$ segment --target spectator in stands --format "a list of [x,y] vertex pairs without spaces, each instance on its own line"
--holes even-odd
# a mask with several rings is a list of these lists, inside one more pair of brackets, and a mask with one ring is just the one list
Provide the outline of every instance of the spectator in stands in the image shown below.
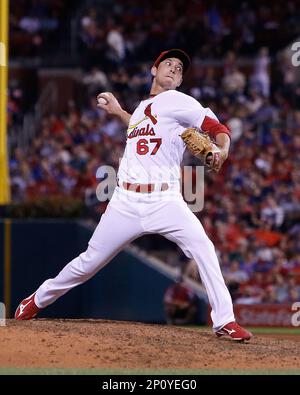
[[165,293],[164,298],[164,311],[165,309],[166,322],[171,325],[181,325],[194,324],[196,323],[197,307],[197,300],[196,296],[191,289],[190,289],[185,285],[183,277],[180,275],[175,283],[168,287]]
[[277,292],[277,290],[275,285],[269,285],[265,290],[265,292],[262,299],[262,303],[268,303],[272,304],[274,303],[278,303],[278,298],[276,290]]
[[298,288],[294,287],[289,289],[287,298],[287,302],[293,303],[295,302],[299,302],[300,296]]
[[112,23],[110,27],[109,25],[109,31],[106,38],[108,46],[110,50],[109,54],[108,56],[115,62],[119,64],[125,59],[126,53],[125,43],[124,38],[122,32],[123,30],[122,25],[119,25],[113,22]]
[[267,47],[260,48],[260,50],[256,59],[254,71],[250,79],[250,87],[257,90],[267,99],[270,95],[270,80],[269,63],[270,65],[269,51]]
[[244,74],[235,66],[232,66],[231,71],[223,77],[222,83],[223,85],[224,93],[230,95],[237,95],[243,93],[246,85],[246,78]]
[[87,95],[88,97],[95,96],[97,92],[102,91],[106,91],[111,89],[109,82],[105,73],[95,66],[89,73],[85,74],[82,80],[82,82],[86,85],[87,89]]

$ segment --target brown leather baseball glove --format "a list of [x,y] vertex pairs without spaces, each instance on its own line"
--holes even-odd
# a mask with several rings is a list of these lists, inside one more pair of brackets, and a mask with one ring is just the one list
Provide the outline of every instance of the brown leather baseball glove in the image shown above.
[[210,137],[207,133],[202,132],[201,129],[194,127],[190,127],[185,130],[181,135],[181,137],[192,154],[201,160],[201,161],[209,170],[217,172],[219,171],[224,161],[221,151],[214,141]]

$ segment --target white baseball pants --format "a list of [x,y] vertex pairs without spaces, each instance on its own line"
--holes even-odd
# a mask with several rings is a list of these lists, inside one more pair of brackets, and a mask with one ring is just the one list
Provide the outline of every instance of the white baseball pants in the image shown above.
[[179,192],[169,198],[161,199],[155,199],[154,194],[144,194],[127,191],[117,187],[113,197],[101,219],[90,241],[87,250],[67,264],[55,278],[46,280],[38,289],[35,296],[35,302],[39,308],[43,308],[52,303],[71,289],[87,281],[108,263],[130,242],[142,235],[157,233],[176,243],[188,257],[194,258],[197,263],[201,279],[206,289],[212,310],[211,314],[214,330],[218,330],[226,324],[234,320],[234,315],[231,297],[225,284],[213,244],[206,234],[199,220],[190,210]]

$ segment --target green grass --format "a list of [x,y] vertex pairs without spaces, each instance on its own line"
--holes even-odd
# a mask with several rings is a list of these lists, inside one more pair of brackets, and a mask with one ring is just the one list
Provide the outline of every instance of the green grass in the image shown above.
[[[271,334],[282,335],[299,335],[300,337],[300,326],[299,328],[295,328],[271,327],[247,327],[248,330],[255,334],[268,334],[273,335]],[[202,330],[206,330],[211,331],[211,327],[205,326],[190,326],[190,328]],[[189,328],[186,325],[185,328]]]
[[205,369],[189,370],[185,369],[171,370],[146,370],[136,369],[138,370],[130,369],[73,369],[41,368],[0,368],[0,375],[148,375],[146,376],[155,375],[300,375],[300,369],[274,370],[267,369],[251,370],[229,369]]
[[262,327],[256,327],[250,328],[252,327],[248,328],[247,328],[255,334],[269,334],[288,335],[300,335],[300,328],[282,328]]

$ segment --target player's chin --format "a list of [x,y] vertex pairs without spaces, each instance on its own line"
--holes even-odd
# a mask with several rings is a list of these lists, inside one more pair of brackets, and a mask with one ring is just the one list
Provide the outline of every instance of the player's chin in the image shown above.
[[166,89],[176,89],[177,85],[175,81],[172,78],[166,77],[164,81],[164,85]]

